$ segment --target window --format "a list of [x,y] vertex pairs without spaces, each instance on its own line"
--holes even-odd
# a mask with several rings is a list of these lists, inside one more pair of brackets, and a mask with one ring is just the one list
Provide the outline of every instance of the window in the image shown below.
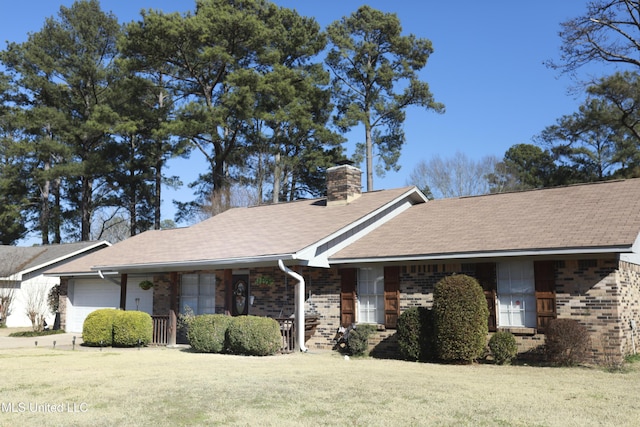
[[384,299],[384,273],[382,267],[371,267],[369,268],[360,268],[358,271],[358,290],[357,294],[358,300],[358,315],[357,319],[358,323],[368,323],[385,324]]
[[536,305],[534,271],[533,261],[516,261],[502,262],[498,263],[497,276],[497,296],[499,308],[499,312],[498,327],[536,327]]
[[181,289],[180,312],[184,314],[187,306],[191,309],[194,315],[205,314],[215,314],[215,274],[185,274],[181,276]]

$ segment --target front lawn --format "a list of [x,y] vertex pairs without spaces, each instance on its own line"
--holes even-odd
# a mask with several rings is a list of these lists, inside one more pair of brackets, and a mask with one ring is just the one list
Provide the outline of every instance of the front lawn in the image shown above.
[[0,386],[0,425],[90,425],[101,426],[124,425],[254,425],[267,426],[308,425],[407,426],[423,425],[608,426],[636,425],[640,415],[640,362],[623,371],[614,373],[594,368],[559,368],[520,366],[426,364],[365,358],[346,358],[329,352],[260,357],[249,357],[193,353],[184,350],[163,348],[58,350],[34,348],[14,350],[0,350],[0,365],[4,373]]

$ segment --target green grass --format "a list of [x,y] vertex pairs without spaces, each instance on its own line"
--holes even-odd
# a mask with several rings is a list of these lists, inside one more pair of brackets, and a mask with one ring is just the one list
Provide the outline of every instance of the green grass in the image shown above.
[[11,333],[7,336],[12,337],[32,337],[47,336],[51,335],[62,334],[66,332],[63,330],[44,330],[42,331],[20,331]]
[[617,426],[636,425],[640,415],[640,364],[631,364],[625,372],[611,373],[595,368],[564,368],[482,365],[444,365],[361,358],[346,359],[332,352],[253,357],[194,353],[182,350],[161,348],[54,350],[43,347],[0,351],[1,366],[6,374],[0,382],[0,404],[34,403],[68,404],[84,411],[59,413],[33,412],[0,412],[0,426],[31,425],[159,426],[170,425],[314,426],[318,425],[393,426],[496,426],[583,426],[588,425]]
[[640,354],[636,353],[638,354],[630,355],[629,355],[625,358],[625,362],[629,364],[633,363],[637,363],[640,362]]

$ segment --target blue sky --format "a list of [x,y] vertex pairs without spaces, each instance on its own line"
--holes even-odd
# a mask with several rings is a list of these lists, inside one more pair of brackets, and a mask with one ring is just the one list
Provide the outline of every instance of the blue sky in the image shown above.
[[[447,113],[441,114],[410,108],[405,124],[406,142],[400,161],[402,167],[399,172],[389,172],[384,178],[374,177],[374,189],[386,189],[406,185],[409,173],[420,160],[428,160],[434,156],[451,157],[459,150],[475,160],[490,154],[502,158],[507,149],[516,143],[530,143],[533,136],[562,116],[576,112],[581,100],[567,93],[573,82],[567,77],[545,67],[543,61],[558,58],[560,41],[558,34],[560,22],[584,13],[587,3],[582,0],[546,0],[530,1],[496,0],[481,2],[476,0],[444,1],[366,1],[371,7],[399,15],[404,32],[432,40],[435,51],[419,76],[429,83],[436,100],[445,104]],[[46,18],[57,14],[60,5],[70,6],[73,1],[29,0],[22,2],[2,2],[0,9],[0,48],[4,49],[6,40],[20,42],[26,40],[27,34],[41,29]],[[122,23],[139,19],[141,9],[153,8],[168,12],[193,10],[196,2],[189,0],[101,0],[103,10],[112,11]],[[276,4],[296,9],[302,15],[315,17],[322,27],[355,11],[364,2],[326,0],[322,1],[278,0]],[[167,173],[180,176],[185,184],[192,181],[202,171],[193,166],[203,161],[198,152],[193,152],[191,161],[173,161]],[[191,191],[185,186],[180,192],[164,192],[163,217],[170,218],[174,215],[170,199],[191,200]],[[348,134],[347,154],[352,155],[354,143],[364,139],[363,130]]]

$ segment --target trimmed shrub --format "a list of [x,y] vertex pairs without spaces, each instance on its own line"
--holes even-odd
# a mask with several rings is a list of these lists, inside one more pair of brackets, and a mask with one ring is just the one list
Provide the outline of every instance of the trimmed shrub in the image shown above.
[[426,361],[432,359],[434,355],[433,342],[433,318],[432,311],[425,307],[411,307],[403,312],[398,318],[397,331],[399,349],[403,357],[408,360]]
[[111,346],[113,343],[113,322],[116,315],[119,311],[118,309],[108,308],[103,309],[99,309],[92,312],[87,316],[83,324],[83,329],[82,338],[85,345],[90,346]]
[[433,309],[435,337],[438,357],[446,361],[456,361],[471,362],[483,355],[486,345],[486,339],[488,332],[488,318],[489,314],[486,300],[483,290],[475,278],[462,274],[445,277],[435,285]]
[[509,332],[504,331],[500,331],[493,334],[490,339],[488,345],[494,360],[496,363],[501,365],[511,363],[509,362],[517,356],[517,346],[515,336]]
[[562,366],[572,366],[583,362],[587,359],[590,348],[590,340],[587,328],[576,320],[570,319],[552,319],[548,325],[545,334],[545,352],[548,360],[554,364]]
[[188,341],[191,347],[194,351],[206,353],[220,353],[224,352],[226,348],[225,341],[226,332],[233,319],[231,316],[220,314],[206,314],[193,317],[189,322],[189,327],[187,335]]
[[282,340],[279,324],[275,319],[253,316],[240,316],[232,318],[226,333],[226,340],[229,351],[236,354],[260,356],[273,355],[281,348]]
[[129,347],[139,345],[147,345],[152,341],[153,327],[153,322],[151,316],[147,313],[139,311],[118,311],[113,320],[113,346],[124,347]]
[[368,338],[375,330],[375,326],[364,324],[356,326],[349,331],[346,342],[347,342],[346,349],[349,354],[355,356],[361,356],[366,354],[368,350]]

